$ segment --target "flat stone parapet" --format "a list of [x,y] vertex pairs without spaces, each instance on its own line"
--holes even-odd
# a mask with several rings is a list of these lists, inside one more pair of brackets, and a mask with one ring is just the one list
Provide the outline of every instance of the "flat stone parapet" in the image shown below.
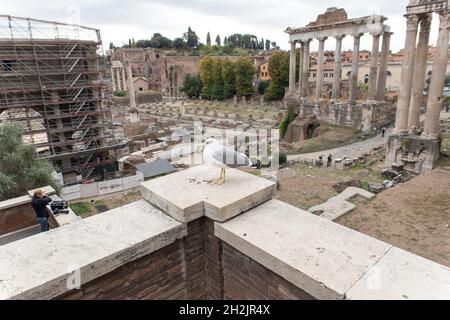
[[169,217],[145,201],[143,200],[43,233],[39,234],[27,239],[17,241],[0,247],[0,299],[51,299],[69,291],[67,283],[74,271],[79,270],[81,285],[110,272],[125,264],[165,247],[187,235],[186,226]]
[[450,299],[450,269],[392,246],[388,244],[276,200],[272,200],[233,219],[224,223],[215,223],[215,235],[223,241],[244,254],[318,299]]
[[394,247],[379,261],[375,265],[370,271],[347,292],[347,299],[364,300],[437,300],[450,300],[450,268],[438,264],[424,258]]
[[222,186],[207,182],[218,177],[220,173],[220,169],[211,165],[206,164],[150,181],[141,184],[141,192],[146,200],[179,221],[187,223],[204,216],[216,221],[222,222],[234,217],[271,199],[275,190],[275,183],[235,169],[226,169],[226,181]]
[[215,224],[215,233],[217,237],[277,274],[281,276],[317,299],[344,299],[346,292],[393,246],[316,216],[277,200],[272,200],[227,222]]

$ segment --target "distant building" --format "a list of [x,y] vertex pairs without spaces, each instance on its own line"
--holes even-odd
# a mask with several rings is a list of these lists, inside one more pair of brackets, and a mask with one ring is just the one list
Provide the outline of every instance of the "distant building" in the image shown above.
[[269,69],[269,61],[268,61],[264,63],[260,66],[261,81],[266,81],[271,80]]

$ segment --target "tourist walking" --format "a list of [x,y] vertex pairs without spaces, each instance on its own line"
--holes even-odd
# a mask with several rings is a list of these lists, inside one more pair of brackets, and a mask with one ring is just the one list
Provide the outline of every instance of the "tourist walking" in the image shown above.
[[386,133],[386,129],[384,126],[381,130],[382,138],[384,138]]
[[333,157],[331,153],[328,157],[327,162],[327,167],[330,167],[331,166]]

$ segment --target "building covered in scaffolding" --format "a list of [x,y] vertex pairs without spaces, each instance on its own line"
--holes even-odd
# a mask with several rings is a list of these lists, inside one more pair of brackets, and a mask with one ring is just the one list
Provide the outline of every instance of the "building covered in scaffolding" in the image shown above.
[[57,172],[61,173],[65,182],[75,182],[78,178],[89,179],[97,175],[101,177],[105,167],[115,163],[116,151],[125,145],[123,141],[117,141],[113,135],[111,112],[109,106],[108,82],[103,79],[99,62],[102,42],[99,30],[80,26],[46,21],[5,16],[0,16],[0,122],[12,122],[22,124],[25,142],[36,145],[38,157],[52,161]]

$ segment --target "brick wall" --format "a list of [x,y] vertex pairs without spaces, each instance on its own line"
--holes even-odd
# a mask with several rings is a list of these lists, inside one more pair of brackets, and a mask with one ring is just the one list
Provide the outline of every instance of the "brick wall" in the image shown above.
[[223,253],[222,257],[223,261],[224,289],[225,294],[224,299],[229,300],[289,300],[293,299],[298,300],[310,300],[314,299],[313,297],[271,271],[225,243],[223,245]]
[[36,225],[37,225],[36,217],[33,209],[31,206],[31,198],[29,203],[25,204],[0,211],[0,235],[2,235]]
[[212,299],[216,300],[227,299],[239,300],[252,299],[312,299],[312,297],[277,275],[220,240],[214,236],[214,221],[204,217],[188,224],[188,236],[172,244],[153,253],[123,266],[111,272],[82,286],[82,290],[75,290],[56,299],[149,299],[153,300],[164,299],[186,299],[193,300]]

